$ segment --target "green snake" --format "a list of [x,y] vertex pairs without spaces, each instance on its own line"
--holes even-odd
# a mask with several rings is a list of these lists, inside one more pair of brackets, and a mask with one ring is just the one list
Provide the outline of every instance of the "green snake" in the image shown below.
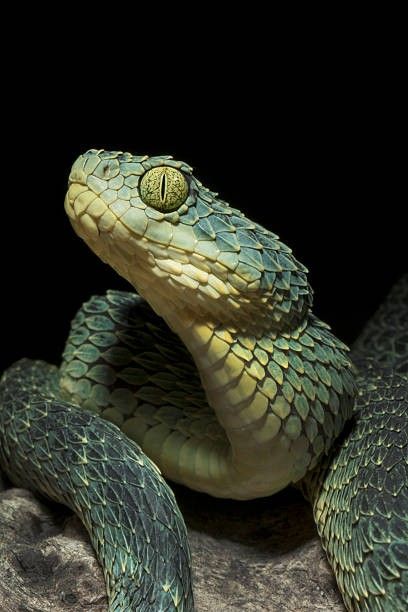
[[98,256],[132,284],[138,293],[111,291],[84,304],[74,319],[60,368],[37,361],[21,360],[4,372],[0,385],[0,465],[13,482],[70,506],[83,520],[105,574],[110,610],[193,610],[190,558],[185,525],[172,493],[162,476],[212,495],[242,500],[268,496],[296,482],[312,502],[317,527],[348,610],[405,610],[408,599],[408,378],[408,280],[403,279],[360,337],[353,351],[354,366],[346,348],[312,312],[312,292],[305,269],[279,237],[246,217],[199,183],[188,165],[166,156],[149,157],[117,152],[91,150],[78,158],[71,170],[65,208],[74,229]]

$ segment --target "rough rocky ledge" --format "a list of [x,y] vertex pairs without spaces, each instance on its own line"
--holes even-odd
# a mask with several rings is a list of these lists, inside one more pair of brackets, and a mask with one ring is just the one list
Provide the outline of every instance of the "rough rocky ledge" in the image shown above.
[[[219,500],[176,486],[175,493],[188,526],[193,558],[196,612],[267,611],[285,612],[328,611],[343,612],[344,608],[333,577],[320,545],[309,506],[296,491],[285,491],[276,496],[248,502]],[[86,533],[79,520],[63,507],[42,502],[27,491],[10,487],[0,481],[0,611],[5,612],[77,612],[82,611],[105,612],[107,607],[102,573],[95,559]]]

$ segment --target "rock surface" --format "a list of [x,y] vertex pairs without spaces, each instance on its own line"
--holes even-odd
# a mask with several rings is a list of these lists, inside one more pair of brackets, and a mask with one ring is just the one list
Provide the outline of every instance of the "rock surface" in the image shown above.
[[[309,506],[296,491],[286,491],[273,497],[247,502],[214,499],[177,486],[175,492],[188,527],[192,551],[196,607],[197,612],[266,611],[324,611],[343,612],[344,607],[318,539]],[[0,611],[5,612],[105,612],[107,608],[103,575],[95,558],[86,533],[79,520],[63,507],[43,502],[27,491],[10,487],[0,481]]]

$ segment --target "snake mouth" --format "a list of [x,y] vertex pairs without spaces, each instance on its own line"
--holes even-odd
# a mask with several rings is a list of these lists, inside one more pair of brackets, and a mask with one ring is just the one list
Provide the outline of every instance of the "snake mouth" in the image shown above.
[[105,207],[96,194],[92,193],[89,189],[86,184],[77,182],[70,182],[68,190],[65,199],[64,208],[75,230],[81,238],[88,242],[93,242],[99,238],[100,232],[95,215],[98,208],[103,215]]
[[98,196],[90,191],[84,180],[84,182],[74,181],[70,181],[66,197],[66,205],[68,208],[67,213],[71,213],[70,218],[78,218],[85,213],[88,207]]

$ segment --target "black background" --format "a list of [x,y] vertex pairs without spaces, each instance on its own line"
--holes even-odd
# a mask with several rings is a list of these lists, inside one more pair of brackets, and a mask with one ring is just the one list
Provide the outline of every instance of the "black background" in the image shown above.
[[201,92],[201,104],[170,110],[156,106],[150,114],[140,101],[132,107],[105,100],[96,117],[91,114],[92,104],[83,103],[75,117],[65,108],[56,119],[54,115],[30,116],[30,128],[17,130],[3,162],[1,236],[2,286],[2,326],[0,371],[18,357],[31,356],[58,362],[70,321],[82,301],[109,288],[128,288],[127,283],[96,258],[73,232],[64,213],[63,204],[69,168],[78,155],[89,148],[121,149],[144,154],[170,154],[191,164],[202,182],[249,216],[280,235],[310,271],[310,279],[315,292],[315,313],[331,324],[338,336],[350,343],[398,277],[406,268],[406,223],[403,212],[406,198],[400,143],[397,94],[378,95],[377,87],[357,87],[355,80],[346,90],[326,80],[312,91],[298,85],[276,101],[271,94],[256,94],[251,107],[237,107],[231,98],[224,100],[208,90]]

